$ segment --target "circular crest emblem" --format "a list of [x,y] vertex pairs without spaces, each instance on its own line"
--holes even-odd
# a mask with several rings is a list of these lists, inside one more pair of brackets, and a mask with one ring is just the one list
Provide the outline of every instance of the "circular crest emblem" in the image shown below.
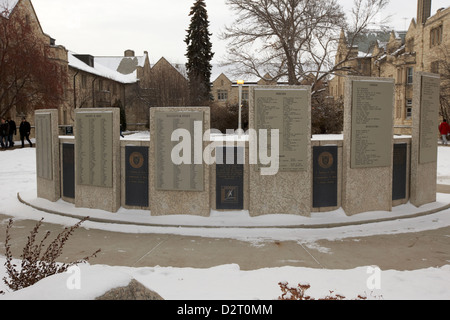
[[318,160],[319,166],[324,169],[326,169],[330,168],[333,164],[334,160],[332,154],[328,152],[324,152],[319,155]]
[[142,167],[144,162],[144,158],[142,154],[138,152],[134,152],[130,155],[129,160],[129,162],[132,167],[136,169],[138,169]]

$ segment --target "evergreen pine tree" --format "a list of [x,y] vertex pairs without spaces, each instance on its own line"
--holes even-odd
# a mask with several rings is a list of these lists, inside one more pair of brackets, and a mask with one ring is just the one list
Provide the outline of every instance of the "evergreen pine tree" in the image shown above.
[[186,64],[187,73],[189,80],[190,101],[192,105],[207,105],[210,98],[210,80],[212,67],[210,63],[213,57],[212,49],[212,45],[209,38],[211,35],[208,30],[209,24],[205,1],[203,0],[196,0],[190,12],[191,20],[185,41],[187,45],[187,51],[186,56],[189,60]]

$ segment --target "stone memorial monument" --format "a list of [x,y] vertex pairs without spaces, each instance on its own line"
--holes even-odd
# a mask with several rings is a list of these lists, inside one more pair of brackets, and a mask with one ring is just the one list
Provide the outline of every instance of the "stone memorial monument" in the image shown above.
[[[312,198],[311,176],[311,90],[309,86],[291,86],[287,87],[273,86],[262,86],[250,88],[249,120],[250,134],[249,140],[250,158],[250,174],[249,178],[250,198],[249,212],[251,216],[270,214],[290,214],[310,216]],[[274,130],[278,130],[278,136],[274,135]]]
[[77,207],[93,208],[100,209],[112,212],[116,212],[120,206],[120,117],[118,108],[100,108],[96,109],[77,109],[75,115],[75,166],[76,170],[75,203]]
[[346,80],[344,116],[343,178],[342,205],[347,215],[352,215],[363,212],[377,210],[392,211],[392,165],[393,131],[394,79],[385,78],[373,78],[351,77]]
[[437,149],[439,117],[439,101],[440,79],[439,75],[419,72],[421,73],[415,73],[413,88],[413,125],[411,153],[411,196],[410,200],[412,204],[418,207],[436,201],[436,194],[437,188],[436,184],[437,178]]
[[163,108],[150,108],[150,141],[151,145],[149,159],[150,185],[150,194],[149,194],[151,214],[156,216],[160,215],[183,214],[206,216],[210,216],[210,198],[209,167],[203,162],[203,150],[209,142],[209,136],[203,141],[205,131],[210,129],[210,111],[208,107],[163,107]]
[[54,202],[61,198],[60,185],[60,173],[58,126],[58,110],[54,109],[48,109],[44,110],[35,110],[36,153],[37,187],[37,197],[45,199]]

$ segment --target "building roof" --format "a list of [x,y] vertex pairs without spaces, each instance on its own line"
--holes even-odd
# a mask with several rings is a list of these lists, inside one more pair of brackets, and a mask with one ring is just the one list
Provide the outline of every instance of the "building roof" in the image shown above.
[[127,84],[134,83],[138,81],[136,71],[126,75],[121,73],[116,70],[110,68],[97,61],[97,60],[94,56],[94,64],[95,65],[91,66],[76,57],[74,52],[68,51],[68,57],[69,67],[70,67],[86,72],[109,79],[122,83]]
[[100,64],[108,69],[116,71],[124,75],[128,75],[135,74],[138,67],[143,67],[145,63],[147,56],[147,52],[142,56],[125,57],[121,56],[101,56],[95,57],[95,64]]
[[212,66],[211,77],[211,82],[212,82],[216,81],[219,76],[223,74],[232,82],[237,82],[237,80],[244,80],[246,84],[247,83],[256,83],[262,79],[252,74],[248,74],[240,76],[239,77],[235,76],[237,68],[236,66],[228,65],[224,66],[219,64],[213,64]]

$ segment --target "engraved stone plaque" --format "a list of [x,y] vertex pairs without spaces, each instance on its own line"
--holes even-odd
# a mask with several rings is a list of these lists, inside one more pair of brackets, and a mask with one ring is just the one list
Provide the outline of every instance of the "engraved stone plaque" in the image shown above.
[[109,111],[102,112],[96,111],[76,112],[76,144],[77,142],[76,155],[77,159],[76,163],[78,184],[83,185],[111,188],[113,179],[112,175],[113,171],[113,114]]
[[64,143],[62,147],[62,156],[63,164],[62,162],[63,184],[63,196],[69,198],[75,198],[75,165],[74,144],[70,144]]
[[393,155],[393,175],[392,200],[406,199],[407,174],[407,143],[404,144],[394,144]]
[[36,138],[36,143],[37,173],[38,177],[50,180],[54,179],[53,178],[53,173],[52,166],[53,168],[52,153],[52,138],[51,117],[51,113],[37,113],[35,116]]
[[[308,91],[303,89],[265,89],[259,88],[255,90],[255,128],[258,134],[260,129],[268,129],[268,149],[270,153],[270,146],[273,141],[270,141],[270,129],[279,129],[279,171],[304,171],[308,170],[307,151],[310,136],[308,120],[310,114]],[[259,168],[263,165],[259,164]]]
[[363,80],[352,81],[353,87],[352,107],[351,154],[351,168],[389,167],[391,163],[392,134],[393,122],[392,116],[394,87],[392,82]]
[[241,147],[218,147],[216,150],[216,209],[242,210],[244,206],[243,191],[244,167],[244,149]]
[[[195,111],[161,112],[159,110],[155,115],[156,140],[155,144],[156,166],[156,190],[179,191],[204,191],[203,152],[202,146],[203,140],[203,112]],[[172,158],[172,154],[175,147],[179,147],[182,143],[187,147],[175,153],[175,157],[181,157],[188,160],[178,164],[175,164]],[[172,135],[176,129],[182,129],[182,133],[188,136],[190,141],[185,141],[183,137],[176,141],[172,141]]]
[[125,183],[125,201],[126,205],[133,206],[148,207],[149,203],[149,192],[148,159],[148,147],[127,146],[125,150],[125,168],[126,172]]
[[313,208],[328,207],[334,207],[338,205],[337,197],[338,181],[337,177],[338,173],[337,171],[338,151],[338,146],[320,146],[318,147],[313,147]]
[[437,162],[437,134],[439,107],[440,78],[436,77],[422,76],[421,97],[420,117],[419,152],[419,162],[424,163]]

